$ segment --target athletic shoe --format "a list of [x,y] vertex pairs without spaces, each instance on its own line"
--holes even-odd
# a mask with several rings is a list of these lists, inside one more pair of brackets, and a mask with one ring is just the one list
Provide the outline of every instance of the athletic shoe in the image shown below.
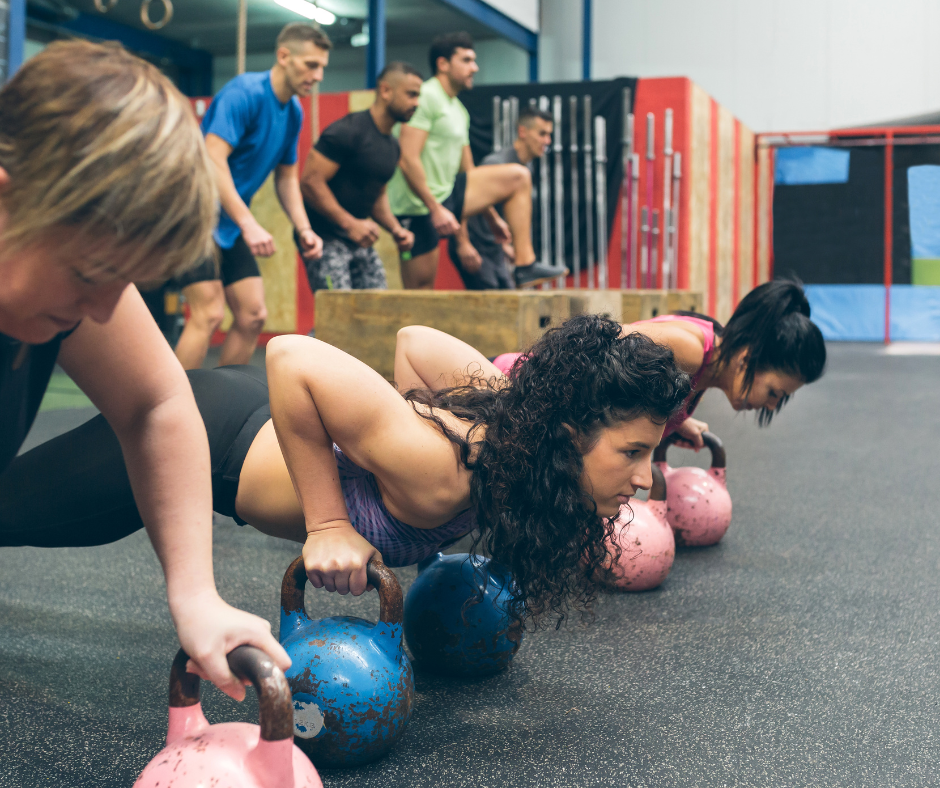
[[520,289],[533,287],[545,282],[551,281],[568,274],[569,270],[566,266],[543,263],[537,261],[527,266],[517,266],[514,271],[515,286]]

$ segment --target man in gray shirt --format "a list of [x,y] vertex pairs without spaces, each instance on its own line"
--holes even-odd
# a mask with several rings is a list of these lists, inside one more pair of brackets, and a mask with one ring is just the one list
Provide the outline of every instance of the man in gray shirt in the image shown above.
[[[458,233],[450,237],[448,248],[450,256],[468,290],[511,289],[515,287],[511,270],[506,259],[512,260],[514,255],[511,246],[497,243],[488,223],[482,215],[477,215],[464,220]],[[544,154],[550,146],[553,128],[552,114],[528,105],[520,111],[516,139],[512,145],[487,155],[479,166],[512,163],[522,164],[533,170],[533,162]]]

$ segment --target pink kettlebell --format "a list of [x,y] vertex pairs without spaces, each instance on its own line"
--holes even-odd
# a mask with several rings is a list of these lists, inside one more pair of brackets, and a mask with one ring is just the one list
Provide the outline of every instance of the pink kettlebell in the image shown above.
[[711,467],[707,470],[696,467],[671,468],[666,462],[666,452],[670,444],[681,437],[675,432],[662,441],[654,453],[654,461],[662,470],[668,483],[667,516],[669,523],[675,532],[677,544],[689,546],[707,546],[717,544],[725,534],[730,524],[732,515],[732,502],[726,486],[726,456],[721,440],[711,432],[706,431],[702,435],[705,445],[710,451],[712,460]]
[[135,783],[134,788],[197,788],[322,788],[322,783],[314,766],[293,742],[293,706],[290,689],[283,673],[264,652],[252,646],[239,646],[228,655],[229,666],[236,676],[253,684],[259,696],[260,726],[247,723],[223,723],[210,726],[201,709],[198,677],[185,671],[188,656],[180,649],[171,667],[169,722],[166,747],[149,763]]
[[[613,540],[620,546],[620,555],[616,564],[604,572],[603,580],[607,585],[626,591],[644,591],[658,587],[668,576],[675,558],[675,537],[666,520],[666,503],[667,491],[663,473],[654,464],[652,468],[653,480],[648,501],[633,501],[628,505],[623,505],[614,526]],[[611,557],[615,557],[615,552],[609,544]]]

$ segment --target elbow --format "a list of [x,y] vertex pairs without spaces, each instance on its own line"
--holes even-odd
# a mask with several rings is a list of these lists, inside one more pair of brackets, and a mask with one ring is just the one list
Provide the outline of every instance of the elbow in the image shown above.
[[314,339],[299,335],[288,334],[274,337],[267,343],[265,354],[266,371],[270,374],[288,365],[301,354],[309,355],[311,349],[309,343],[315,343]]

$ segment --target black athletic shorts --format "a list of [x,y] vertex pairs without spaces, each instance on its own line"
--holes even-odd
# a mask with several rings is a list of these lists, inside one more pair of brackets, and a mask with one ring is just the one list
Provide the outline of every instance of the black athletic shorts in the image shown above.
[[[104,417],[99,415],[84,424],[17,457],[0,476],[0,546],[22,546],[51,547],[100,545],[117,541],[143,527],[130,484],[120,444]],[[251,443],[270,417],[265,371],[251,366],[231,366],[208,370],[195,370],[187,373],[209,438],[214,511],[234,518],[239,474]]]
[[177,282],[180,288],[199,282],[221,280],[224,287],[246,278],[260,276],[260,270],[256,259],[240,233],[231,249],[225,249],[215,245],[219,256],[218,268],[215,260],[207,260],[177,277]]
[[[415,241],[411,251],[411,256],[415,257],[426,253],[437,247],[440,237],[434,228],[429,214],[415,216],[400,216],[396,217],[405,229],[409,230],[415,234]],[[462,222],[466,188],[466,172],[461,172],[457,175],[452,193],[443,201],[442,205],[452,212],[458,221]]]

